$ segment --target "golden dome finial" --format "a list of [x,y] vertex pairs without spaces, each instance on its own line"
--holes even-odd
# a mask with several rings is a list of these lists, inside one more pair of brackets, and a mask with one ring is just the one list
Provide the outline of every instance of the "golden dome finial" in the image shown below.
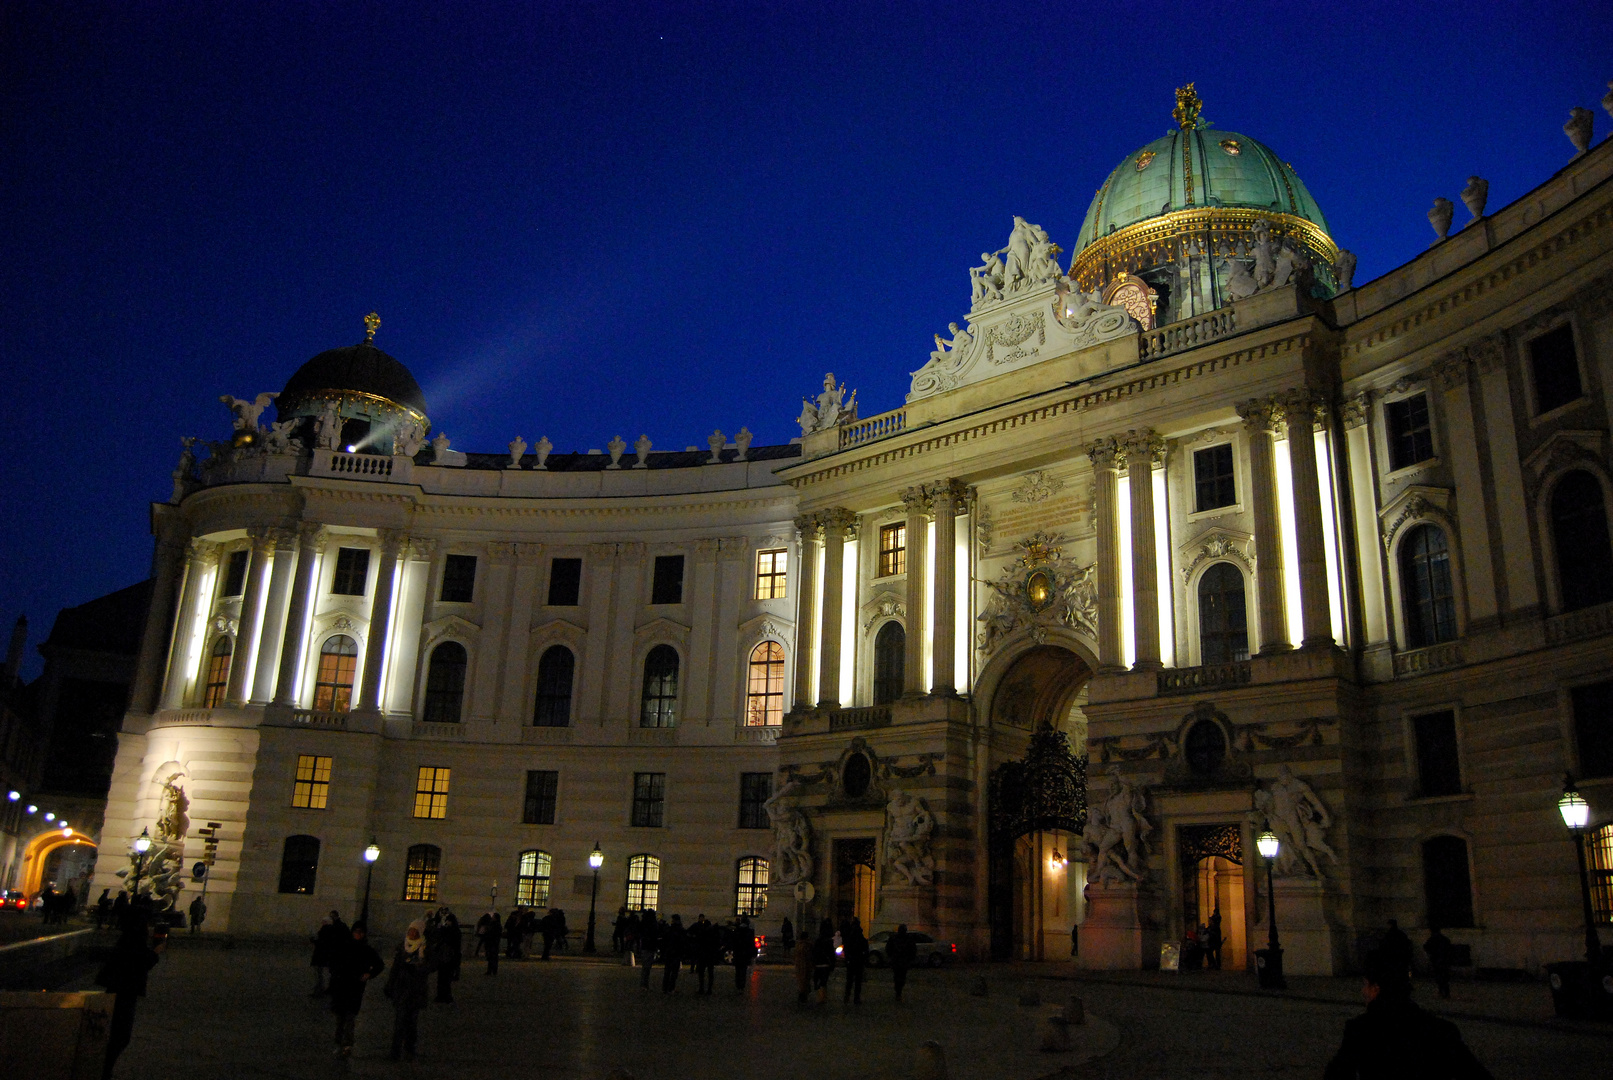
[[1191,82],[1184,87],[1177,88],[1175,92],[1176,104],[1172,116],[1184,131],[1191,129],[1197,125],[1202,109],[1202,101],[1195,91],[1195,83]]
[[381,324],[381,320],[378,314],[373,311],[364,317],[364,321],[366,328],[366,337],[364,343],[366,345],[372,345],[374,336]]

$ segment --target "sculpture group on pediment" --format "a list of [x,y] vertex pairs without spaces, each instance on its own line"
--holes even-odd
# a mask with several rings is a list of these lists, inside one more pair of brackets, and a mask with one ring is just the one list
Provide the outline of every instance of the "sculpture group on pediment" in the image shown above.
[[335,402],[326,402],[316,422],[316,443],[319,449],[338,450],[342,424]]
[[852,390],[849,400],[845,397],[847,388],[843,383],[837,385],[833,372],[825,374],[823,389],[814,399],[803,399],[803,408],[798,420],[803,436],[845,424],[857,420],[856,391]]
[[1147,794],[1140,786],[1125,778],[1118,766],[1111,766],[1108,772],[1111,781],[1109,791],[1102,800],[1089,806],[1083,844],[1088,870],[1088,882],[1100,886],[1141,881],[1146,870],[1147,838],[1153,827],[1147,815]]
[[988,584],[992,591],[984,610],[977,620],[982,624],[977,645],[984,652],[993,651],[1003,640],[1024,629],[1059,625],[1095,638],[1097,633],[1097,593],[1094,563],[1082,567],[1063,557],[1059,544],[1064,538],[1039,532],[1015,544],[1022,555],[1004,570],[998,581]]
[[1264,789],[1257,789],[1253,796],[1255,825],[1270,830],[1279,840],[1279,851],[1274,868],[1276,874],[1293,876],[1308,872],[1310,876],[1321,878],[1320,858],[1337,863],[1337,855],[1325,839],[1325,831],[1332,826],[1332,814],[1308,783],[1294,775],[1287,764],[1279,767],[1279,776]]
[[425,431],[420,423],[411,418],[399,425],[394,434],[394,454],[413,458],[419,453],[425,441]]
[[1044,229],[1016,215],[1007,245],[996,252],[982,253],[982,265],[970,269],[971,289],[971,311],[1058,280],[1062,274],[1056,258],[1062,249],[1052,242]]

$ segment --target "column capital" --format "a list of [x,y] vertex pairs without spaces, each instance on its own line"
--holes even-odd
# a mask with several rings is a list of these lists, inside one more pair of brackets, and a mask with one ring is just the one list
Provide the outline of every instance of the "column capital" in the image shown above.
[[1124,450],[1128,466],[1146,460],[1151,465],[1163,464],[1165,451],[1165,441],[1152,429],[1132,429],[1115,441]]
[[1235,407],[1247,430],[1253,433],[1275,434],[1284,420],[1285,413],[1283,403],[1275,397],[1248,399]]
[[1327,395],[1308,387],[1297,387],[1286,391],[1279,395],[1284,412],[1284,418],[1291,431],[1294,424],[1307,414],[1311,416],[1311,427],[1313,431],[1326,430],[1329,418]]
[[928,514],[931,510],[931,493],[928,485],[916,485],[904,489],[898,494],[908,514]]
[[395,558],[407,543],[409,538],[409,533],[405,529],[387,528],[377,529],[383,556],[389,555]]
[[1103,437],[1088,443],[1084,448],[1095,469],[1117,470],[1124,465],[1124,454],[1115,438]]
[[258,526],[248,529],[248,536],[252,543],[253,554],[260,556],[266,555],[276,546],[277,536],[281,531],[279,528],[271,526]]
[[1506,355],[1506,348],[1503,336],[1494,334],[1466,346],[1466,353],[1481,375],[1489,374],[1504,367]]
[[969,494],[969,488],[956,478],[948,478],[928,486],[933,512],[938,517],[949,513],[956,517],[958,507],[967,501]]
[[324,531],[323,523],[308,521],[301,521],[296,527],[299,546],[311,547],[316,553],[324,551],[327,535]]
[[1372,395],[1370,391],[1364,391],[1344,400],[1340,410],[1342,426],[1346,430],[1352,430],[1367,423],[1372,405]]
[[1467,383],[1470,375],[1471,361],[1465,349],[1457,349],[1447,353],[1432,364],[1429,370],[1430,374],[1442,390],[1453,390]]
[[856,540],[859,518],[855,513],[844,507],[836,507],[821,512],[823,526],[829,539],[837,537],[842,540]]
[[814,512],[800,515],[793,521],[800,535],[800,539],[803,544],[816,542],[823,540],[823,525],[820,514]]
[[707,537],[696,540],[695,544],[696,552],[700,555],[714,560],[720,547],[720,541],[714,537]]
[[189,557],[201,564],[205,565],[214,561],[218,558],[222,545],[215,541],[208,540],[198,537],[191,537],[188,546]]
[[741,561],[748,559],[750,550],[750,538],[746,536],[728,536],[717,538],[718,548],[718,556],[720,560]]
[[412,561],[429,561],[433,558],[438,544],[437,540],[430,538],[410,537],[407,545],[406,558]]
[[544,544],[537,542],[515,543],[515,557],[518,562],[531,565],[541,559],[544,549]]
[[516,558],[516,544],[511,542],[492,542],[487,545],[489,563],[496,565],[503,565],[512,564]]

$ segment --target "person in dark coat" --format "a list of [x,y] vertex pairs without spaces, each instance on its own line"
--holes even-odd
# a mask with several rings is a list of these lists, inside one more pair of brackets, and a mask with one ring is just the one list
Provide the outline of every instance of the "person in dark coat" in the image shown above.
[[350,1055],[353,1047],[356,1018],[361,1008],[368,981],[386,970],[385,964],[367,940],[367,925],[361,919],[351,926],[349,940],[331,956],[329,987],[331,1012],[336,1016],[335,1042],[337,1055],[345,1057]]
[[189,929],[191,934],[198,934],[205,920],[207,908],[202,896],[198,895],[190,904],[188,910]]
[[343,947],[349,936],[349,930],[342,922],[337,911],[332,910],[324,921],[313,939],[314,947],[310,963],[316,969],[316,984],[310,996],[323,996],[326,992],[326,972],[335,949]]
[[842,922],[841,935],[846,971],[844,1000],[859,1005],[870,949],[869,943],[862,929],[858,918],[854,917]]
[[682,962],[685,956],[688,943],[686,930],[682,924],[680,915],[674,914],[660,941],[660,949],[663,966],[662,992],[667,993],[674,993]]
[[121,891],[113,901],[111,909],[111,922],[114,929],[122,930],[130,905],[129,893]]
[[1215,907],[1208,921],[1203,942],[1206,960],[1211,970],[1221,970],[1221,951],[1224,941],[1222,930],[1222,918],[1219,907]]
[[484,934],[484,948],[487,960],[486,975],[497,975],[502,934],[502,923],[496,911],[488,912],[486,928]]
[[436,1002],[453,1004],[452,983],[458,980],[462,954],[462,932],[456,917],[446,907],[441,910],[435,934],[434,955],[433,959],[437,970]]
[[552,908],[539,922],[539,932],[542,938],[543,944],[541,959],[546,960],[550,959],[555,940],[555,927],[556,919],[555,912]]
[[1397,919],[1388,919],[1388,929],[1381,940],[1378,950],[1384,960],[1398,963],[1403,971],[1409,973],[1412,966],[1413,954],[1413,946],[1411,940],[1398,926]]
[[697,976],[697,994],[708,995],[714,990],[714,970],[720,955],[721,942],[718,929],[701,913],[691,928],[689,936],[692,965]]
[[1422,949],[1429,958],[1439,997],[1443,999],[1450,999],[1450,980],[1453,961],[1454,945],[1437,926],[1430,929],[1430,934]]
[[786,916],[782,922],[780,931],[781,943],[786,952],[793,952],[796,938],[795,931],[792,921]]
[[746,916],[741,916],[735,929],[733,949],[734,981],[736,992],[742,992],[747,988],[750,970],[756,959],[758,953],[754,929]]
[[524,930],[525,910],[517,906],[509,913],[504,925],[504,931],[507,943],[506,952],[507,958],[519,960],[523,958],[522,947],[522,938]]
[[110,887],[104,890],[101,896],[97,901],[95,907],[96,929],[100,930],[104,929],[107,920],[111,915],[114,903],[110,895]]
[[820,1003],[827,1000],[827,989],[836,960],[833,922],[826,917],[821,920],[818,934],[812,945],[813,971],[813,989],[817,992]]
[[[429,994],[430,957],[421,919],[410,924],[403,941],[397,946],[384,992],[391,999],[394,1010],[394,1027],[389,1057],[394,1061],[402,1057],[412,1061],[416,1054],[419,1011],[428,1006]],[[497,950],[491,952],[492,962],[496,964]]]
[[1492,1075],[1465,1045],[1456,1026],[1421,1009],[1411,999],[1411,982],[1399,955],[1378,950],[1368,957],[1364,991],[1368,1005],[1365,1013],[1346,1022],[1342,1045],[1324,1071],[1324,1080],[1374,1080],[1385,1077],[1416,1077],[1431,1080],[1493,1080]]
[[115,995],[102,1074],[103,1080],[110,1080],[117,1059],[130,1042],[138,1000],[145,995],[149,972],[158,962],[167,939],[163,936],[152,945],[147,944],[147,921],[143,910],[137,908],[135,913],[125,918],[120,937],[96,979],[97,983]]
[[611,944],[613,952],[617,955],[622,955],[626,935],[627,925],[630,915],[624,904],[619,910],[612,922],[612,931]]
[[916,961],[917,955],[916,943],[908,930],[907,924],[898,924],[896,932],[888,939],[885,950],[888,962],[892,970],[896,1000],[901,1001],[904,987],[909,972]]
[[641,987],[645,989],[649,987],[651,967],[660,943],[660,929],[655,911],[649,907],[640,912],[638,938],[639,962],[641,966]]

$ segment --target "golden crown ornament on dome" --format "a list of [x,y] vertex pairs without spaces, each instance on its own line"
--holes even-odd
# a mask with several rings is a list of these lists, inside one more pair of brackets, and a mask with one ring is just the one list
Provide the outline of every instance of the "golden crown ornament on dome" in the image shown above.
[[364,341],[364,345],[373,345],[373,340],[376,332],[381,325],[381,320],[378,314],[373,311],[364,317],[364,322],[366,329],[366,337]]
[[1176,104],[1172,116],[1184,131],[1197,127],[1202,109],[1202,99],[1196,94],[1195,83],[1190,83],[1183,87],[1177,88],[1175,92]]

